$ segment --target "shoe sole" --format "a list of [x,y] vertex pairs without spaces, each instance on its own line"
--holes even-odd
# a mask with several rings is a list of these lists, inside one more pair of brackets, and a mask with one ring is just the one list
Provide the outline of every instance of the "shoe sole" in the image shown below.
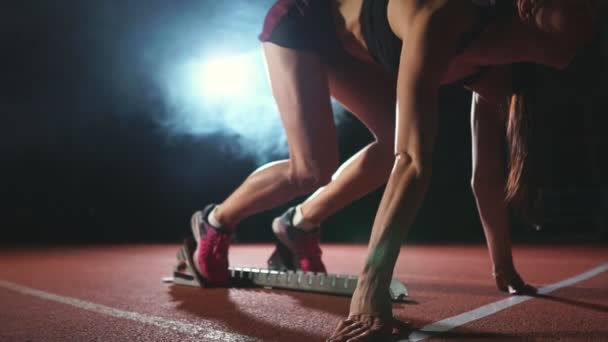
[[202,222],[202,211],[197,211],[192,215],[191,220],[191,228],[197,246],[192,256],[194,268],[198,272],[200,276],[204,279],[198,263],[199,246],[200,236],[200,226]]
[[272,224],[272,228],[273,232],[278,239],[294,256],[295,257],[296,256],[295,249],[293,245],[289,239],[287,231],[284,225],[281,224],[280,219],[281,218],[275,218]]
[[[282,244],[284,248],[288,250],[291,254],[292,262],[292,267],[296,270],[300,270],[297,254],[293,245],[288,236],[287,229],[280,221],[280,218],[276,218],[273,220],[272,227],[273,232],[278,240],[277,247],[280,257],[282,252],[279,248],[279,244]],[[283,265],[287,265],[287,261],[285,257],[281,257]],[[324,273],[327,271],[318,271]]]
[[283,271],[296,270],[297,268],[294,261],[294,255],[281,241],[277,240],[275,244],[275,250],[271,256],[267,261],[268,268],[272,270]]

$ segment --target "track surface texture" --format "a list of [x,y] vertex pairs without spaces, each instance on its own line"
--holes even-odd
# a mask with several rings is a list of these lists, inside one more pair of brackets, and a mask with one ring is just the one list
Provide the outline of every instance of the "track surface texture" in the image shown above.
[[[179,245],[133,245],[29,248],[3,248],[0,253],[0,341],[322,341],[348,313],[349,298],[308,293],[262,289],[201,289],[163,284],[160,278],[170,275]],[[608,248],[599,245],[515,246],[514,251],[516,263],[523,277],[530,283],[549,292],[544,295],[518,302],[495,288],[486,249],[481,245],[440,245],[403,247],[393,276],[408,284],[412,301],[393,305],[395,317],[410,324],[414,330],[402,334],[397,340],[454,341],[608,341]],[[363,263],[367,247],[360,245],[323,245],[324,258],[330,273],[357,274]],[[273,247],[269,245],[233,245],[229,260],[232,266],[263,267]],[[461,316],[481,307],[480,315],[448,327],[448,331],[433,334],[415,331],[443,320]],[[506,304],[506,308],[493,313],[494,303]]]

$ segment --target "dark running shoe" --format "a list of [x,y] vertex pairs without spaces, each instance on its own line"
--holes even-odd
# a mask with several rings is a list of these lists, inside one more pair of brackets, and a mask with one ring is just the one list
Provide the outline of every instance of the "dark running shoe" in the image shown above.
[[202,212],[198,211],[194,213],[191,219],[191,225],[194,236],[197,243],[197,247],[193,255],[194,265],[196,269],[207,283],[212,286],[224,286],[228,284],[230,277],[228,267],[228,252],[232,236],[232,231],[217,229],[209,224],[206,217],[216,205],[208,205]]
[[272,225],[272,229],[278,240],[276,246],[275,250],[268,260],[268,266],[270,269],[285,270],[300,270],[305,272],[326,273],[326,268],[322,261],[322,251],[320,247],[320,227],[308,232],[297,228],[291,223],[296,209],[292,207],[285,212],[281,217],[275,218]]

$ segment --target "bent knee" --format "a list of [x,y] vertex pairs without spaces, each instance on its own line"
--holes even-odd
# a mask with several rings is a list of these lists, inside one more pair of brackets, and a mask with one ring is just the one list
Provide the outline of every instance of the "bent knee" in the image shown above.
[[337,167],[337,163],[329,163],[325,165],[320,165],[322,164],[312,162],[300,163],[291,161],[291,163],[288,177],[291,184],[301,190],[301,192],[305,193],[313,191],[325,185],[330,182],[333,173]]

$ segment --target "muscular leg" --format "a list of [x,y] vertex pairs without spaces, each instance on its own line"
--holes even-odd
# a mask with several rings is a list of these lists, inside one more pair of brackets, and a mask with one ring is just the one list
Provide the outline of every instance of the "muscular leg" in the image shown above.
[[367,194],[386,183],[392,165],[391,160],[393,157],[390,144],[387,146],[378,142],[374,142],[367,146],[344,163],[332,177],[332,181],[325,186],[319,189],[302,204],[302,210],[304,217],[307,221],[318,225],[328,217],[349,204]]
[[319,189],[302,204],[302,211],[305,219],[309,222],[319,224],[337,211],[386,183],[394,161],[393,150],[394,136],[395,80],[377,66],[352,59],[347,59],[328,69],[329,84],[332,96],[339,101],[367,126],[377,139],[357,153],[344,163],[334,174],[330,183]]
[[266,42],[264,48],[273,91],[288,139],[290,159],[265,165],[250,175],[240,187],[218,206],[216,217],[222,225],[233,226],[249,215],[274,207],[296,197],[313,191],[328,182],[332,171],[336,169],[338,160],[336,130],[332,115],[326,73],[324,67],[315,55],[282,48]]
[[292,182],[289,176],[291,165],[291,160],[285,160],[267,164],[261,167],[249,176],[240,187],[235,190],[225,201],[218,205],[216,216],[222,225],[233,226],[245,218],[256,213],[278,206],[296,197],[304,194],[313,190],[313,189],[303,185]]

